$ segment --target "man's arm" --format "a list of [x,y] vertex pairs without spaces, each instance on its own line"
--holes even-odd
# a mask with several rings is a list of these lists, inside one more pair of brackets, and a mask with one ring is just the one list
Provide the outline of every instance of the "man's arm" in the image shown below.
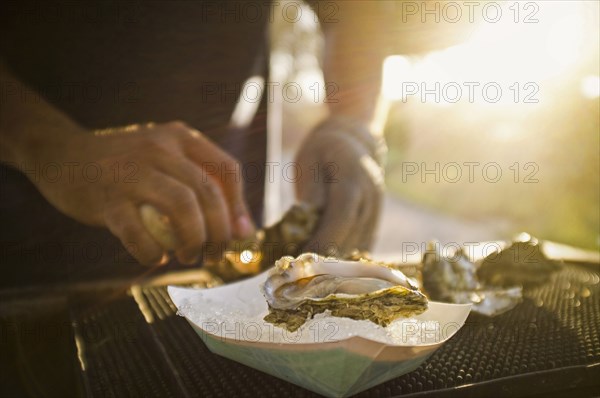
[[39,157],[39,152],[45,147],[63,144],[72,137],[83,133],[84,129],[57,109],[48,104],[41,96],[20,82],[9,70],[5,63],[0,60],[0,82],[1,86],[0,109],[0,162],[10,164],[18,167],[25,162],[31,162]]
[[[181,122],[139,125],[88,132],[15,78],[3,65],[0,70],[2,93],[0,112],[0,161],[18,168],[30,168],[36,162],[42,170],[48,164],[61,168],[59,176],[50,181],[46,178],[29,178],[45,198],[59,210],[82,223],[107,227],[139,261],[145,264],[159,264],[165,261],[164,249],[144,227],[138,208],[145,204],[152,205],[169,218],[175,232],[175,252],[180,262],[188,264],[195,263],[209,244],[213,256],[223,244],[233,236],[244,237],[252,233],[253,227],[243,198],[241,177],[218,180],[204,171],[203,166],[225,167],[229,170],[239,170],[237,162],[200,133]],[[95,177],[91,179],[81,170],[84,165],[94,165]]]
[[368,249],[372,244],[381,206],[383,184],[382,157],[385,146],[381,137],[376,137],[371,130],[371,124],[376,110],[381,84],[383,61],[389,49],[385,26],[389,17],[385,14],[385,4],[374,1],[326,1],[311,3],[320,18],[326,41],[323,68],[328,94],[329,117],[312,131],[298,153],[297,160],[304,169],[311,170],[317,169],[319,173],[307,173],[297,185],[297,198],[322,208],[323,214],[317,231],[306,249],[328,254],[343,255],[354,249]]
[[390,48],[389,30],[385,28],[390,17],[384,2],[370,1],[313,1],[312,5],[319,18],[325,38],[325,51],[323,63],[323,70],[329,98],[332,102],[328,103],[331,114],[350,117],[367,125],[372,120],[381,85],[382,75],[382,63]]

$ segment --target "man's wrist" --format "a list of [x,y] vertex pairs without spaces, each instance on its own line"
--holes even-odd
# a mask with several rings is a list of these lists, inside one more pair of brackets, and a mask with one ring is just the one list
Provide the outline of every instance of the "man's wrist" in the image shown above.
[[346,135],[362,145],[379,165],[383,165],[384,160],[387,152],[387,147],[383,136],[375,136],[368,127],[368,124],[358,119],[343,115],[332,115],[316,126],[313,130],[314,135],[338,133]]

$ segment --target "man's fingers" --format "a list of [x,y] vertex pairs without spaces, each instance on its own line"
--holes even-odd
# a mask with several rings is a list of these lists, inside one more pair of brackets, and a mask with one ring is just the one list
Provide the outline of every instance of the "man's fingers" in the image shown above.
[[206,252],[215,253],[220,253],[224,247],[224,243],[230,241],[232,234],[231,229],[231,222],[230,217],[223,194],[219,185],[210,177],[207,182],[203,183],[196,187],[196,193],[200,202],[205,219],[207,234],[207,244],[213,246]]
[[194,192],[191,188],[170,176],[159,172],[154,172],[149,176],[148,185],[143,200],[153,205],[170,219],[176,234],[177,242],[176,254],[180,262],[187,264],[195,262],[199,256],[206,238],[205,220]]
[[132,256],[136,258],[139,262],[145,265],[154,265],[165,264],[168,259],[164,250],[157,241],[153,239],[148,231],[144,227],[137,207],[134,203],[127,201],[122,201],[118,203],[106,206],[104,210],[104,218],[105,224],[113,234],[119,238],[124,246]]
[[372,191],[369,199],[366,199],[372,204],[371,209],[371,214],[366,223],[365,224],[365,232],[363,236],[364,237],[363,241],[359,242],[358,243],[357,249],[362,251],[365,250],[371,250],[374,242],[379,224],[379,220],[383,204],[383,196],[380,191],[376,189]]
[[204,174],[213,178],[219,185],[224,195],[225,201],[229,210],[232,230],[238,238],[247,237],[255,231],[243,195],[243,182],[241,165],[229,155],[200,133],[192,129],[188,134],[186,141],[187,145],[183,148],[187,156],[196,164],[203,169]]
[[346,240],[340,243],[340,253],[345,254],[349,253],[361,246],[361,242],[364,242],[367,223],[370,216],[372,216],[371,206],[368,200],[363,199],[360,204],[357,217],[352,228],[353,232],[347,235]]
[[302,148],[298,156],[298,160],[301,165],[312,165],[309,167],[303,167],[302,171],[295,186],[295,190],[296,198],[302,202],[309,203],[318,208],[324,207],[325,203],[325,197],[327,185],[323,184],[324,179],[322,167],[318,157],[312,152]]
[[231,217],[227,206],[225,197],[220,186],[213,177],[208,175],[194,163],[186,159],[179,159],[174,162],[172,158],[171,161],[163,161],[158,163],[159,169],[165,173],[173,177],[193,190],[200,204],[206,225],[207,241],[212,244],[219,245],[230,240],[232,235],[231,226]]
[[339,186],[332,185],[329,190],[327,204],[317,230],[313,238],[306,245],[307,250],[329,255],[342,254],[341,250],[340,243],[346,241],[349,235],[356,233],[355,228],[356,220],[358,216],[360,201],[360,197],[352,186],[338,185]]
[[349,235],[346,241],[341,244],[345,253],[357,249],[362,251],[370,249],[373,242],[375,231],[378,224],[381,207],[382,196],[380,188],[374,185],[369,178],[362,178],[360,184],[357,180],[357,192],[362,198],[358,217],[355,229],[356,233]]
[[334,180],[330,174],[331,170],[322,163],[318,163],[313,154],[305,151],[302,164],[317,164],[316,172],[303,174],[304,181],[296,185],[296,196],[300,201],[308,203],[324,210],[318,224],[318,228],[313,237],[305,246],[305,250],[328,255],[341,255],[344,251],[343,243],[354,233],[359,210],[360,198],[352,182],[338,178]]
[[357,219],[353,229],[354,232],[348,235],[347,239],[341,243],[341,253],[350,253],[354,250],[364,251],[365,250],[369,250],[372,244],[374,234],[374,230],[377,224],[378,218],[378,211],[377,204],[374,202],[375,198],[367,194],[363,198],[359,210]]

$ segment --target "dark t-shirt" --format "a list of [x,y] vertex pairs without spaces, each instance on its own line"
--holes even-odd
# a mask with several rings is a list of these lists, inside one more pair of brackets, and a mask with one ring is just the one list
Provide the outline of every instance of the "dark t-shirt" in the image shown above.
[[[0,34],[1,56],[17,77],[81,125],[89,130],[139,123],[181,120],[201,131],[244,164],[265,165],[266,123],[265,106],[260,107],[252,125],[244,129],[233,129],[228,124],[244,81],[255,73],[266,74],[265,48],[269,6],[261,2],[221,1],[164,1],[62,1],[5,1],[1,6]],[[54,210],[22,175],[2,167],[2,262],[44,264],[48,244],[54,248],[51,257],[58,262],[73,263],[73,267],[83,266],[75,263],[85,258],[77,256],[71,261],[56,253],[56,242],[64,247],[64,241],[71,239],[85,252],[86,239],[114,245],[116,241],[105,231],[80,225]],[[260,222],[264,182],[254,175],[252,181],[246,181],[246,194],[256,222]],[[34,93],[22,93],[29,101],[34,99]]]

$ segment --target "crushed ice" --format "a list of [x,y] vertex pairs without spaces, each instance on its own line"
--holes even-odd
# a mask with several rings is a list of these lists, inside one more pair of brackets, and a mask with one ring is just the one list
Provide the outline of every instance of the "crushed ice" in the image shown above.
[[[259,314],[246,314],[234,305],[203,298],[203,306],[197,306],[190,300],[186,300],[179,308],[178,315],[186,317],[202,328],[204,332],[218,337],[242,341],[293,344],[326,343],[347,339],[354,336],[358,336],[390,345],[410,346],[439,343],[447,337],[437,321],[424,321],[413,318],[397,319],[385,328],[366,320],[359,321],[347,318],[334,317],[328,312],[316,315],[295,332],[291,332],[273,325],[263,320],[267,310]],[[202,307],[205,311],[198,311]]]

